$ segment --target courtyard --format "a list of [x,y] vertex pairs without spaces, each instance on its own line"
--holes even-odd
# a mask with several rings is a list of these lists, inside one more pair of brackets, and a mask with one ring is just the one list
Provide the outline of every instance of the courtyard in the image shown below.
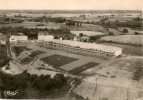
[[105,58],[103,57],[83,55],[81,55],[70,52],[63,51],[59,50],[55,50],[47,49],[48,48],[38,46],[36,43],[31,43],[24,45],[25,44],[21,45],[18,46],[25,46],[31,50],[28,51],[32,54],[30,56],[34,57],[36,56],[43,61],[48,64],[54,67],[55,68],[66,71],[74,75],[79,75],[83,73],[91,68],[97,70],[103,67],[104,64],[109,62],[109,60],[112,61],[112,60],[113,59],[109,58],[105,60]]

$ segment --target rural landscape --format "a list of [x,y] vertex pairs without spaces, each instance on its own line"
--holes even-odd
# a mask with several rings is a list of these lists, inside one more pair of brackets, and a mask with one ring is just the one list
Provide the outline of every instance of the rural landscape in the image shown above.
[[143,100],[143,29],[143,15],[141,10],[0,10],[0,99],[45,99],[52,100],[50,99],[63,100]]

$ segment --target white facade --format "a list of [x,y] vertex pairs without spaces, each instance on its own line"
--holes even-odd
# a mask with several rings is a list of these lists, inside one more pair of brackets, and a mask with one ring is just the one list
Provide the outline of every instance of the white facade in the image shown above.
[[49,40],[53,40],[54,38],[54,36],[52,35],[38,35],[38,40],[40,41]]
[[115,56],[118,56],[122,54],[122,49],[118,49],[120,50],[115,51]]
[[19,41],[27,41],[28,39],[28,37],[26,36],[21,35],[19,36],[10,36],[9,42],[11,43]]
[[78,52],[83,53],[87,53],[93,55],[98,55],[108,57],[116,57],[122,55],[122,48],[111,46],[104,45],[98,44],[94,44],[82,42],[74,41],[66,40],[60,41],[62,40],[53,40],[51,41],[44,41],[44,45],[47,46],[54,48],[66,49],[66,50]]
[[59,39],[59,40],[63,40],[61,36]]

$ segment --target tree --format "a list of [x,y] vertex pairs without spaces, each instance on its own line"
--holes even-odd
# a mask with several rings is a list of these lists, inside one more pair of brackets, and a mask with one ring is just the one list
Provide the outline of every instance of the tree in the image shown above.
[[82,37],[83,35],[83,33],[80,33],[79,36]]
[[113,32],[109,32],[108,35],[114,35]]
[[123,33],[128,33],[128,30],[127,29],[123,29]]

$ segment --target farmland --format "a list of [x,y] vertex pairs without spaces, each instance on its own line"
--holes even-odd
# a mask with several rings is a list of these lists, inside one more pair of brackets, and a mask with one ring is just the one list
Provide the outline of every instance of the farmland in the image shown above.
[[[36,22],[25,22],[21,23],[14,23],[4,24],[0,24],[0,28],[3,27],[11,27],[9,26],[14,27],[21,27],[21,26],[25,28],[40,28],[45,29],[43,28],[51,29],[51,28],[55,29],[59,29],[59,28],[62,24],[57,23],[57,24],[52,22],[46,23],[42,22],[44,23]],[[43,24],[43,26],[36,26],[40,24]]]
[[60,26],[64,29],[69,29],[71,31],[92,31],[105,32],[103,33],[109,32],[103,28],[102,27],[98,25],[88,24],[83,23],[82,22],[81,27],[74,26],[70,26],[70,27],[66,25],[64,25]]
[[79,36],[80,33],[83,33],[83,35],[90,36],[101,35],[105,35],[105,33],[100,32],[88,31],[71,31],[71,33],[77,35],[75,36]]
[[[143,58],[138,58],[131,56],[127,56],[129,57],[122,58],[115,61],[109,64],[103,65],[106,66],[98,70],[94,70],[94,68],[90,68],[92,69],[88,71],[84,74],[92,74],[89,76],[87,76],[83,79],[86,80],[82,82],[79,86],[75,88],[75,92],[80,95],[81,95],[85,98],[88,98],[92,100],[101,100],[99,99],[104,97],[109,99],[106,100],[113,100],[117,99],[121,100],[125,100],[129,99],[130,100],[140,98],[142,97],[142,90],[143,85],[142,83],[143,79],[143,75],[141,74],[136,75],[135,73],[138,69],[139,66],[141,69],[142,63]],[[140,77],[139,81],[138,78],[138,77]]]
[[141,35],[120,35],[118,36],[106,36],[101,38],[100,40],[102,41],[106,41],[109,42],[107,41],[112,42],[121,43],[132,44],[136,44],[141,45],[142,44],[142,40],[143,36]]
[[143,34],[143,31],[139,30],[135,30],[130,28],[121,27],[117,29],[120,31],[123,31],[123,29],[127,29],[128,31],[127,35],[128,34],[135,34],[135,32],[137,32]]

